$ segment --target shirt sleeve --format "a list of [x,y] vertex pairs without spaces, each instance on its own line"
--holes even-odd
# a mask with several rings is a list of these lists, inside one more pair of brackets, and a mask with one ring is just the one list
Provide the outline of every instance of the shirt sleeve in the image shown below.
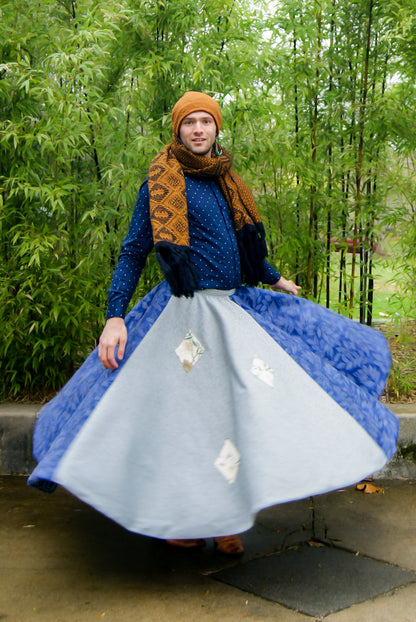
[[263,267],[263,271],[261,281],[266,284],[272,285],[274,284],[280,279],[281,275],[265,260],[264,259]]
[[140,189],[130,224],[128,233],[123,242],[117,265],[113,273],[111,285],[108,292],[108,298],[107,319],[114,317],[124,317],[129,303],[135,291],[147,257],[153,246],[153,239],[149,211],[149,195],[147,182],[145,182]]

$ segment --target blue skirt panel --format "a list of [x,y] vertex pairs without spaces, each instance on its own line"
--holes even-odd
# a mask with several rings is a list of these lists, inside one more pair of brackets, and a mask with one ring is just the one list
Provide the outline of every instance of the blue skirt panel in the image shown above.
[[126,319],[128,338],[125,355],[116,371],[102,369],[96,349],[60,392],[41,411],[34,431],[34,453],[37,463],[28,484],[50,492],[59,484],[129,530],[159,538],[185,538],[219,536],[248,530],[262,508],[339,488],[357,481],[382,468],[395,451],[398,433],[398,420],[379,400],[392,363],[386,341],[379,332],[343,317],[302,298],[262,289],[244,287],[229,291],[207,290],[196,293],[192,299],[173,297],[166,282],[162,282],[133,308]]

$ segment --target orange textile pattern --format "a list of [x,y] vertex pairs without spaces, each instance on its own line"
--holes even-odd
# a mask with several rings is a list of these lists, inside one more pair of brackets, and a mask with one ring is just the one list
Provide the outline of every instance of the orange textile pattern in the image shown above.
[[150,215],[153,233],[154,244],[161,242],[166,242],[180,246],[189,246],[188,216],[187,211],[186,191],[184,173],[200,178],[216,178],[230,208],[235,230],[239,232],[246,224],[255,225],[262,223],[252,195],[244,181],[235,173],[231,169],[231,156],[224,148],[218,156],[213,153],[211,158],[195,155],[183,146],[175,136],[172,142],[159,152],[152,162],[149,171]]

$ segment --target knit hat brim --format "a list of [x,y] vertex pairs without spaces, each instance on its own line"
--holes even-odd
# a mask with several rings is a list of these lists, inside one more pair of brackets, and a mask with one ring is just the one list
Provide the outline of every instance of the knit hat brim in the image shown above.
[[184,118],[194,112],[201,111],[209,113],[213,117],[216,124],[217,134],[219,133],[222,123],[222,118],[219,104],[212,98],[208,95],[203,93],[192,91],[188,91],[179,99],[173,108],[171,114],[173,130],[174,134],[179,135],[180,126]]

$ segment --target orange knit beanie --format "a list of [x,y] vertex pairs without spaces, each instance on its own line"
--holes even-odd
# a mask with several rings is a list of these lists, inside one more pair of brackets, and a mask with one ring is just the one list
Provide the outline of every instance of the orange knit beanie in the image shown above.
[[217,136],[220,130],[222,122],[221,111],[218,103],[208,95],[203,93],[192,91],[188,91],[179,99],[173,108],[171,113],[173,130],[174,134],[178,136],[180,126],[184,118],[193,112],[201,111],[209,113],[214,118],[217,129]]

